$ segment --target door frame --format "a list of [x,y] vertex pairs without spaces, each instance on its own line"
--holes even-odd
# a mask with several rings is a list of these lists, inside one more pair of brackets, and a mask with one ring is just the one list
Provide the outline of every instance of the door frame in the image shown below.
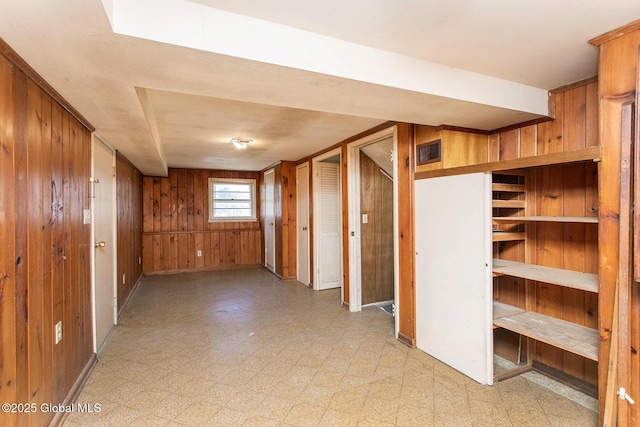
[[[101,143],[112,152],[112,167],[114,172],[112,178],[112,195],[111,195],[113,214],[112,234],[111,239],[113,243],[111,249],[113,253],[113,297],[111,303],[113,307],[113,325],[118,325],[117,300],[117,215],[117,183],[115,174],[116,166],[116,149],[102,138],[95,132],[92,133],[91,154],[91,176],[95,178],[95,144]],[[91,254],[91,303],[92,307],[93,347],[94,352],[97,353],[99,349],[97,345],[97,321],[96,286],[96,260],[94,243],[96,238],[95,231],[95,185],[92,181],[90,192],[91,232],[90,230],[91,239],[89,243],[92,249]],[[111,333],[110,332],[105,339],[105,343]]]
[[[342,229],[342,170],[341,166],[342,160],[342,148],[338,147],[330,151],[324,153],[312,158],[312,184],[313,226],[313,270],[311,274],[314,290],[318,290],[318,284],[317,271],[319,263],[318,259],[319,249],[318,245],[320,241],[318,234],[317,219],[320,217],[319,212],[319,204],[317,191],[318,187],[317,164],[331,157],[338,155],[340,159],[339,175],[340,211],[339,217],[340,221],[340,229]],[[340,275],[341,303],[344,303],[344,285],[343,274],[344,270],[343,261],[343,252],[344,242],[341,235],[340,254]]]
[[[276,246],[275,217],[276,210],[275,201],[276,190],[275,175],[275,168],[271,168],[263,172],[263,178],[265,195],[264,200],[265,204],[264,211],[265,213],[264,230],[265,235],[264,240],[264,255],[265,253],[264,261],[264,265],[266,269],[275,273],[276,271]],[[273,230],[272,243],[273,265],[271,270],[268,265],[268,261],[267,240],[266,236],[269,231],[269,224],[267,224],[267,189],[266,176],[269,174],[273,174],[273,195],[273,219],[274,223]]]
[[[392,139],[393,153],[397,153],[397,126],[392,126],[347,144],[348,210],[349,239],[349,293],[350,297],[349,310],[355,312],[362,310],[361,282],[361,226],[360,222],[361,212],[360,206],[361,202],[360,187],[360,148],[391,137]],[[398,219],[398,182],[396,178],[398,167],[397,156],[393,156],[393,217],[394,253],[394,298],[395,312],[399,313],[401,308],[399,304],[399,276]],[[399,316],[395,315],[395,327],[396,339],[399,328]]]
[[[307,273],[306,282],[301,282],[308,286],[311,284],[311,233],[309,232],[310,224],[310,210],[309,208],[311,197],[309,186],[308,184],[306,189],[307,193],[307,216],[306,220],[307,224],[307,257],[306,261],[307,267]],[[309,183],[310,171],[309,172],[310,167],[309,162],[305,162],[296,166],[296,212],[297,224],[300,223],[300,218],[299,207],[300,199],[299,195],[300,189],[298,177],[298,171],[306,168],[307,184]],[[299,227],[296,227],[296,242],[297,248],[301,248],[299,231]],[[300,260],[298,256],[296,257],[298,265],[296,269],[297,275],[297,280],[300,281],[301,277],[299,276],[300,268],[299,269]]]

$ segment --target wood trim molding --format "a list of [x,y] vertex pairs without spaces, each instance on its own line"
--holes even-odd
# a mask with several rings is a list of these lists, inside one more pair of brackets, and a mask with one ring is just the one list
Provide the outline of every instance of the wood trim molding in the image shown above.
[[[93,353],[62,403],[60,404],[63,406],[68,406],[74,403],[80,394],[91,373],[97,364],[98,361],[96,353]],[[69,413],[70,412],[57,412],[48,426],[62,426]]]
[[583,149],[525,157],[508,160],[498,161],[451,168],[420,172],[416,172],[414,176],[416,180],[444,176],[448,176],[480,172],[488,172],[526,168],[544,166],[565,163],[572,163],[590,161],[600,161],[602,157],[602,150],[601,146],[594,146]]
[[415,348],[415,344],[414,339],[406,335],[401,332],[398,332],[398,341],[412,348]]
[[142,281],[143,277],[144,279],[144,274],[141,273],[127,297],[118,312],[117,317],[118,321],[122,318],[122,314],[123,316],[125,310],[132,298],[132,297],[137,290]]
[[614,39],[636,31],[640,30],[640,19],[638,19],[618,28],[615,29],[596,37],[589,40],[589,43],[595,46],[599,46]]
[[579,87],[586,86],[590,84],[598,82],[598,76],[596,75],[588,78],[555,88],[549,91],[550,94],[556,94],[568,91]]
[[19,69],[29,78],[33,81],[45,92],[50,96],[83,125],[85,128],[91,132],[95,131],[95,129],[88,120],[84,117],[60,94],[41,76],[0,37],[0,53],[4,56]]
[[461,132],[466,133],[471,133],[485,135],[490,135],[495,131],[490,131],[472,128],[461,127],[442,124],[435,127],[434,130],[436,132],[445,130]]
[[279,279],[282,279],[273,272],[267,269],[264,265],[260,264],[244,264],[242,265],[231,265],[215,267],[192,268],[186,269],[179,269],[162,271],[158,271],[146,272],[142,274],[145,276],[152,276],[169,275],[181,273],[200,272],[210,271],[231,270],[249,268],[263,268],[267,271],[272,274]]
[[365,131],[350,137],[331,146],[327,148],[317,152],[309,156],[303,158],[296,161],[295,164],[297,166],[306,162],[310,162],[314,158],[323,154],[342,147],[342,146],[358,140],[380,131],[396,125],[398,123],[394,121],[388,121],[383,123]]

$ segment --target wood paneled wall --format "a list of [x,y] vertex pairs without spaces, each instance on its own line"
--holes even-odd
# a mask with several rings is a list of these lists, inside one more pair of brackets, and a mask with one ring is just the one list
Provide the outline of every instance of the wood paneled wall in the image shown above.
[[394,300],[394,292],[393,195],[393,180],[381,172],[381,168],[371,158],[361,151],[360,156],[360,196],[361,206],[360,211],[362,215],[367,215],[367,223],[361,223],[361,296],[363,305],[378,302]]
[[555,101],[556,120],[554,120],[489,135],[489,161],[497,161],[573,150],[598,145],[598,81],[592,78],[583,85],[553,94]]
[[116,164],[117,210],[117,274],[118,288],[117,293],[118,311],[121,311],[142,275],[142,220],[143,216],[142,207],[142,175],[140,171],[119,153],[117,153]]
[[275,219],[275,273],[284,281],[296,280],[297,276],[297,265],[296,216],[297,209],[296,200],[296,162],[284,161],[274,166]]
[[420,125],[415,125],[415,143],[416,147],[422,144],[437,140],[441,140],[441,161],[420,165],[415,167],[415,172],[420,172],[464,166],[488,162],[488,135],[443,128],[442,126],[436,127]]
[[[183,169],[169,169],[169,177],[143,177],[143,226],[142,247],[143,269],[144,273],[154,273],[206,269],[221,269],[260,264],[263,250],[260,222],[208,222],[209,212],[208,178],[221,178],[256,179],[256,185],[259,179],[259,172],[201,170]],[[256,195],[258,213],[260,210],[260,196]],[[197,256],[198,250],[202,251],[202,256]]]
[[[83,225],[83,209],[90,209],[89,182],[91,155],[90,131],[35,81],[43,81],[28,68],[23,68],[22,61],[15,53],[11,58],[0,55],[0,402],[17,403],[54,404],[63,402],[85,368],[93,359],[91,304],[91,264],[90,225]],[[56,414],[41,411],[17,414],[2,411],[0,415],[0,425],[47,425]],[[63,340],[56,346],[54,335],[56,322],[62,322]],[[2,42],[2,52],[11,50]]]

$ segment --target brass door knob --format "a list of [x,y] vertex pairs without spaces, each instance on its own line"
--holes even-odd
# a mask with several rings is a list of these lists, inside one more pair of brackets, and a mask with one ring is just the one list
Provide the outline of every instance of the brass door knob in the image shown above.
[[95,242],[95,248],[101,247],[105,247],[106,245],[107,244],[103,241],[99,241],[101,242]]

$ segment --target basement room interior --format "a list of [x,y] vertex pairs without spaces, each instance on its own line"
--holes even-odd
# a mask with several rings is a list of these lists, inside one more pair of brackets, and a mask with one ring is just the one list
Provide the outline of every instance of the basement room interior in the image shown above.
[[194,0],[70,0],[62,2],[0,0],[0,425],[5,426],[608,426],[640,426],[640,220],[633,207],[640,196],[640,3],[634,0],[510,3],[494,0],[459,2],[329,2]]

